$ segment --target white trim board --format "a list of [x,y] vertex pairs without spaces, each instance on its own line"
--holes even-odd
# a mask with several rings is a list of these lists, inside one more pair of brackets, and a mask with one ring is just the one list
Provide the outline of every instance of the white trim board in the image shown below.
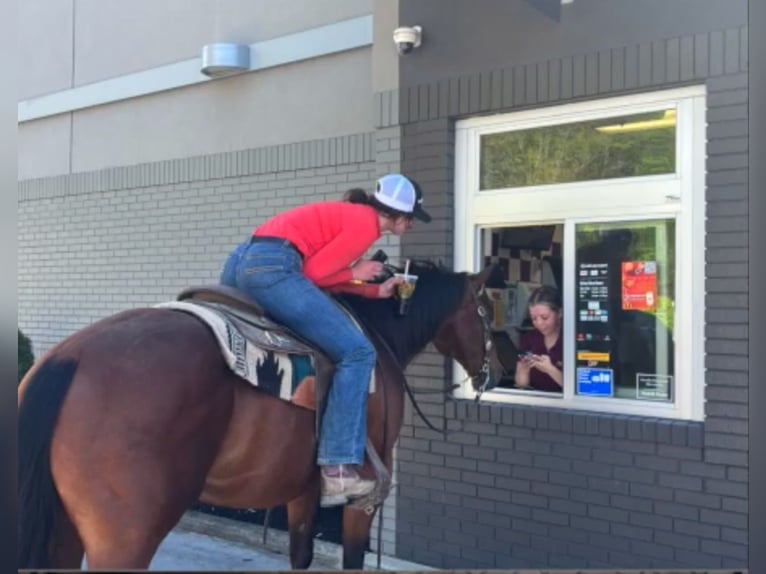
[[[201,56],[179,62],[113,78],[25,100],[18,103],[18,123],[29,121],[68,112],[201,83],[214,80],[200,73],[202,62]],[[372,45],[373,35],[373,15],[366,15],[264,41],[250,44],[250,67],[247,73]]]

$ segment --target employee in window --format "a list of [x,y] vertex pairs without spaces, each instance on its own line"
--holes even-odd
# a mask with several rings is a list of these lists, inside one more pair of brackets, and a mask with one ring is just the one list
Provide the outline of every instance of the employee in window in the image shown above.
[[550,286],[542,286],[531,294],[528,301],[528,310],[534,330],[524,334],[521,340],[515,374],[515,386],[550,392],[562,392],[563,378],[563,350],[561,338],[561,299],[558,290]]

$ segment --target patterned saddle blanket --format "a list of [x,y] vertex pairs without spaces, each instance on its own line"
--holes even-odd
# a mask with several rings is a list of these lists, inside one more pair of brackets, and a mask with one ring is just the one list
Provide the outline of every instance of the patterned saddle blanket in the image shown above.
[[[321,356],[321,351],[302,340],[295,334],[265,316],[260,308],[248,300],[246,304],[241,296],[229,301],[227,297],[235,295],[225,287],[214,286],[210,287],[188,289],[179,295],[179,300],[160,303],[154,307],[185,312],[194,315],[206,324],[215,336],[225,362],[234,373],[262,391],[286,401],[296,402],[310,409],[319,402],[313,394],[299,389],[303,383],[314,387],[317,371],[317,361]],[[370,380],[369,393],[375,392],[375,373]],[[347,309],[339,305],[360,329],[360,325]]]

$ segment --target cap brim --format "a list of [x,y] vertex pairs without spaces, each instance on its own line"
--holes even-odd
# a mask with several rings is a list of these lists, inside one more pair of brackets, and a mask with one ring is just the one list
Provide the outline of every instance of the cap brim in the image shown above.
[[432,218],[420,205],[416,205],[416,206],[412,213],[412,216],[417,219],[426,223],[430,222]]

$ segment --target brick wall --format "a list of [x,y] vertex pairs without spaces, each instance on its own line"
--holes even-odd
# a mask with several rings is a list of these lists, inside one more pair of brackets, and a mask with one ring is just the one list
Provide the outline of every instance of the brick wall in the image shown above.
[[[426,395],[421,399],[427,416],[452,433],[445,437],[430,430],[409,410],[399,448],[397,556],[441,568],[697,568],[744,567],[747,561],[748,485],[748,293],[747,184],[748,150],[747,101],[747,29],[741,28],[672,39],[486,72],[481,72],[379,95],[379,101],[397,101],[400,109],[382,117],[403,124],[403,166],[424,185],[427,201],[437,205],[434,227],[402,240],[402,255],[440,257],[450,263],[452,251],[454,119],[477,113],[502,111],[705,82],[708,91],[706,188],[694,192],[706,194],[705,421],[700,423],[611,415],[504,404],[478,404]],[[450,379],[449,364],[436,353],[428,351],[413,364],[408,375],[416,388],[437,389]]]
[[[316,200],[338,198],[351,186],[370,187],[376,176],[371,134],[304,144],[305,150],[317,149],[317,154],[285,153],[286,146],[106,170],[99,172],[20,182],[18,249],[19,326],[31,336],[38,355],[72,332],[100,318],[121,310],[168,300],[188,285],[215,282],[227,253],[257,225],[283,209]],[[353,154],[335,153],[335,149],[356,148]]]

